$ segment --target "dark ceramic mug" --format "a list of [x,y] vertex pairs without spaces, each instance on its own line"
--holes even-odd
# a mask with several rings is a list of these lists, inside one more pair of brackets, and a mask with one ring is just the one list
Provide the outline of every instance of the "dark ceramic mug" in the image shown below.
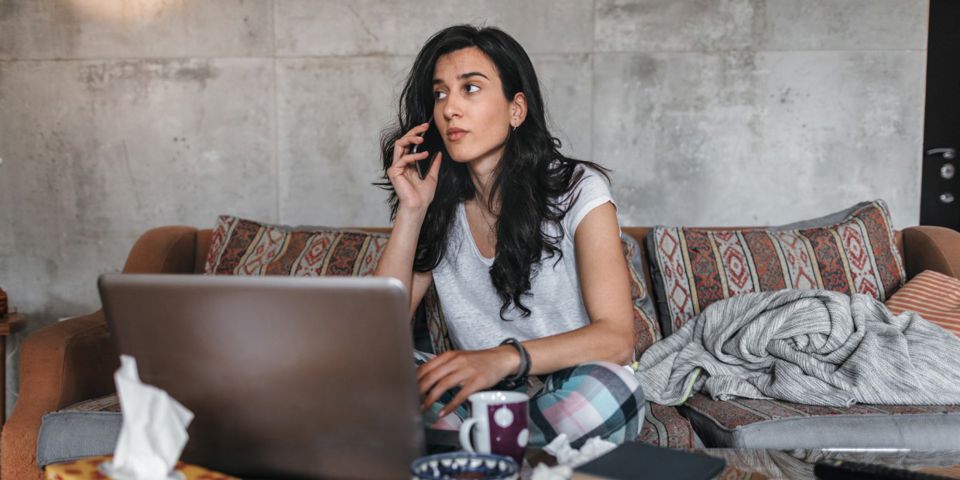
[[529,438],[528,421],[528,396],[523,393],[511,391],[486,391],[472,394],[468,397],[471,404],[471,417],[464,422],[460,429],[460,443],[466,451],[503,455],[511,457],[521,465]]

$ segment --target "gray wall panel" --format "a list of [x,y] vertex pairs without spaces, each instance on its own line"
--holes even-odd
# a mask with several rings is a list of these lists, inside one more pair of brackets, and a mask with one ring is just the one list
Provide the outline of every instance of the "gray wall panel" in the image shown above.
[[0,59],[121,58],[197,56],[267,56],[273,54],[272,0],[134,1],[68,0],[2,0],[0,8]]
[[531,0],[520,2],[509,0],[487,0],[479,2],[438,2],[426,3],[414,0],[281,0],[276,5],[277,54],[287,56],[312,55],[415,55],[432,34],[447,26],[460,23],[483,24],[499,27],[510,33],[531,53],[566,53],[591,51],[593,38],[593,2],[581,0]]
[[379,140],[381,131],[396,115],[396,99],[404,76],[412,61],[412,57],[377,57],[337,58],[326,57],[318,59],[291,59],[278,61],[278,140],[280,204],[280,218],[289,224],[328,225],[384,225],[388,218],[385,192],[370,185],[380,176]]

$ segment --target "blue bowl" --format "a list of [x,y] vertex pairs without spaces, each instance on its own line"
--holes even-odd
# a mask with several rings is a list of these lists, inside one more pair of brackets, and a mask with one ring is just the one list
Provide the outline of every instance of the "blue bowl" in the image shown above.
[[410,470],[413,480],[448,480],[471,479],[496,480],[515,480],[519,478],[519,468],[515,460],[506,456],[467,452],[462,451],[438,454],[421,457],[411,463]]

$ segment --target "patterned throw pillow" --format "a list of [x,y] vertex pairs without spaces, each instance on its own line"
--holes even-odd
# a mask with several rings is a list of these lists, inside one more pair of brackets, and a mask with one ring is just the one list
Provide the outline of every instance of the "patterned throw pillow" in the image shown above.
[[[230,216],[220,216],[214,229],[205,267],[205,274],[319,276],[325,275],[360,276],[373,274],[390,235],[319,227],[294,227],[271,225]],[[642,250],[632,237],[625,235],[622,242],[631,276],[631,293],[633,298],[636,346],[638,355],[661,337],[652,302],[645,288],[642,273]],[[432,285],[424,297],[426,322],[434,352],[439,353],[453,348],[445,323],[436,290]]]
[[443,314],[438,295],[434,286],[432,282],[422,301],[424,306],[425,316],[425,321],[429,336],[433,352],[437,354],[455,349],[452,343]]
[[639,358],[646,349],[662,337],[653,301],[647,290],[644,273],[643,250],[637,240],[627,234],[621,234],[621,242],[630,275],[630,284],[633,307],[636,358]]
[[271,225],[230,216],[220,216],[214,229],[205,267],[205,274],[227,275],[348,276],[363,276],[372,274],[387,243],[388,235],[321,227],[294,227]]
[[663,332],[667,336],[714,302],[740,294],[791,288],[813,288],[870,295],[882,301],[903,285],[905,275],[900,254],[897,249],[887,207],[883,200],[875,200],[852,210],[844,221],[828,226],[792,230],[755,228],[722,230],[679,227],[656,227],[647,236],[646,243]]
[[[626,234],[621,235],[621,244],[627,261],[630,278],[631,293],[633,305],[635,348],[637,358],[651,345],[662,338],[652,300],[646,290],[643,274],[642,248],[634,238]],[[432,345],[436,354],[453,349],[435,290],[432,285],[424,300],[426,309],[427,325]]]
[[925,270],[910,280],[886,302],[886,306],[895,314],[899,314],[905,311],[914,311],[925,319],[942,327],[960,336],[960,279],[929,270]]

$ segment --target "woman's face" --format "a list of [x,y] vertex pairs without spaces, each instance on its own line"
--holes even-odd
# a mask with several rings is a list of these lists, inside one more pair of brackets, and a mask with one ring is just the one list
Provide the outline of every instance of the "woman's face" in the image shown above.
[[433,83],[433,90],[435,101],[433,116],[447,150],[454,161],[461,163],[477,162],[493,167],[501,158],[508,133],[513,126],[522,122],[523,106],[523,94],[519,92],[513,101],[508,101],[504,96],[500,77],[493,62],[477,47],[468,47],[441,56],[436,62]]

